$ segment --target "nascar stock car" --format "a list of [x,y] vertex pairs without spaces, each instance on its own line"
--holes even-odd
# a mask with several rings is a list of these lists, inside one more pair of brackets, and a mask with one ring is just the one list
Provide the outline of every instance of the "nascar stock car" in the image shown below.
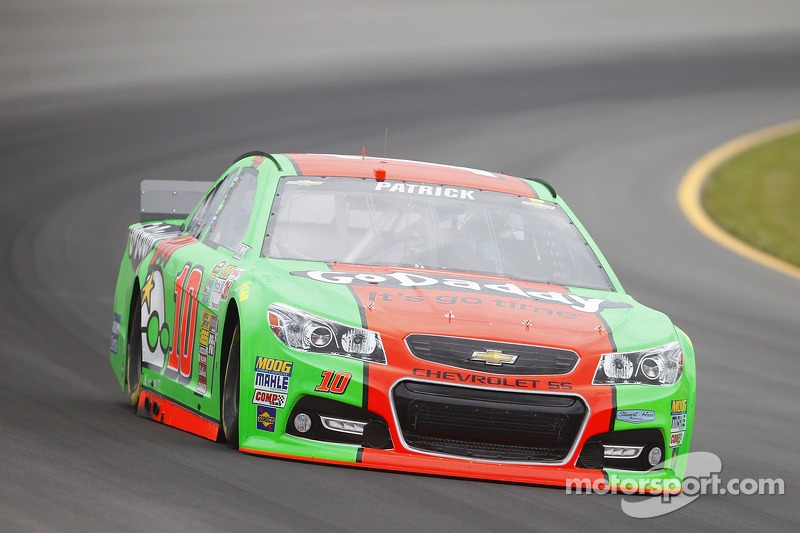
[[452,166],[356,156],[249,153],[242,156],[215,182],[143,181],[140,223],[131,224],[115,290],[110,360],[122,388],[140,415],[254,454],[410,472],[561,486],[576,478],[614,483],[632,478],[643,487],[679,478],[680,459],[688,452],[695,406],[695,363],[691,340],[664,315],[630,298],[582,225],[548,182]]

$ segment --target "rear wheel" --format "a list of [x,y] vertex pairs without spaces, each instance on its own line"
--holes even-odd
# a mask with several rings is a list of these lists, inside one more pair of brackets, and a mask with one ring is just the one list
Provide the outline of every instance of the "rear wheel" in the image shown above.
[[132,311],[129,315],[126,367],[125,392],[132,406],[137,407],[141,389],[142,363],[141,334],[140,330],[141,326],[141,307],[138,303],[138,297],[134,303]]
[[225,373],[222,401],[222,426],[224,435],[226,440],[231,447],[238,449],[239,445],[238,427],[239,409],[240,356],[240,340],[239,327],[237,323],[232,336]]

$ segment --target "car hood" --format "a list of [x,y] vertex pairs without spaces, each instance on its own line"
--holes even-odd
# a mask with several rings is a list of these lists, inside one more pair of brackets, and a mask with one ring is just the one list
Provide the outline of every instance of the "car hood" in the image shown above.
[[266,260],[261,277],[272,295],[271,299],[338,322],[364,326],[387,336],[401,339],[411,333],[466,337],[498,341],[552,346],[579,351],[608,350],[609,345],[619,351],[636,350],[675,341],[675,328],[666,316],[637,302],[626,293],[578,288],[461,272],[272,260]]

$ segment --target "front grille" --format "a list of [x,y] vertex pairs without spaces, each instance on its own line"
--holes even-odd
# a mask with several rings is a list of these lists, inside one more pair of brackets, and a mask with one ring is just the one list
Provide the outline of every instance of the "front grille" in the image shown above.
[[[570,373],[578,361],[578,356],[574,351],[538,346],[432,335],[412,334],[406,340],[408,348],[415,357],[424,360],[476,371],[502,374],[555,375]],[[515,356],[514,363],[495,361],[494,365],[485,361],[473,359],[474,353],[483,358],[487,352],[501,352],[505,356]]]
[[403,382],[394,388],[393,398],[402,435],[409,447],[448,455],[504,461],[559,462],[566,458],[577,437],[586,414],[586,407],[579,398],[569,396],[494,391],[415,382]]

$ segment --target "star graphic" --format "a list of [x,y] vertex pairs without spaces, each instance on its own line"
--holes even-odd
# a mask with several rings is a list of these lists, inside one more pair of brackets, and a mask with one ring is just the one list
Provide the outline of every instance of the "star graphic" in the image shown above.
[[152,272],[148,277],[145,284],[142,288],[142,303],[144,306],[145,302],[149,310],[151,306],[151,293],[154,286],[153,276]]

